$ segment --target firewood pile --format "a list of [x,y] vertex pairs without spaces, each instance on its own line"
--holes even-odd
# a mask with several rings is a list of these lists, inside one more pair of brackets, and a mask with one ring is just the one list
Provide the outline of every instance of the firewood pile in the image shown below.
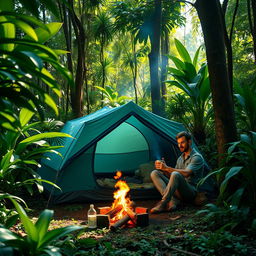
[[[132,227],[143,227],[148,226],[149,222],[149,219],[148,208],[140,207],[131,208],[125,207],[127,208],[123,209],[123,206],[120,204],[115,207],[116,208],[106,207],[99,207],[100,212],[97,216],[97,226],[98,228],[102,228],[106,227],[111,229],[109,230],[115,231],[119,228]],[[121,211],[122,211],[122,215],[117,218],[116,218]]]

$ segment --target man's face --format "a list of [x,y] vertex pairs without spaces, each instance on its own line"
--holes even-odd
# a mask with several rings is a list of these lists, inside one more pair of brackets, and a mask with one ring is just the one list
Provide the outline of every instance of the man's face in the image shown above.
[[185,136],[182,137],[177,139],[178,146],[180,150],[183,154],[183,152],[188,152],[189,149],[191,144],[191,140],[187,140]]

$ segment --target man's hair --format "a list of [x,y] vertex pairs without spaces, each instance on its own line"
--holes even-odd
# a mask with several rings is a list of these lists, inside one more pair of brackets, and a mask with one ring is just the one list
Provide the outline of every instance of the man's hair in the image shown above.
[[189,139],[190,141],[192,137],[190,133],[186,131],[181,131],[183,132],[179,132],[176,136],[176,140],[182,137],[185,137],[188,142]]

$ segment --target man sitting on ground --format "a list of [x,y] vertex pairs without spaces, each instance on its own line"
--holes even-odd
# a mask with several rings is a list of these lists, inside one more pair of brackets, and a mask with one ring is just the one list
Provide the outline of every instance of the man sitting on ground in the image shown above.
[[177,160],[175,168],[170,167],[166,165],[164,161],[157,160],[155,163],[156,170],[151,172],[151,178],[155,186],[162,196],[162,200],[153,208],[151,209],[150,213],[158,213],[166,211],[171,211],[176,209],[181,200],[187,202],[193,202],[195,198],[197,193],[196,186],[198,182],[202,177],[204,168],[204,160],[201,154],[191,147],[192,141],[190,133],[184,131],[177,134],[176,138],[178,146],[182,154]]

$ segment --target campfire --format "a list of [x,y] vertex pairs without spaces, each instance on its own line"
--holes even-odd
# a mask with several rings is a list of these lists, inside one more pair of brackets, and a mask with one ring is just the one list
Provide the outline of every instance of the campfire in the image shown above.
[[114,231],[120,227],[133,227],[137,226],[142,227],[148,225],[148,209],[143,207],[135,207],[135,203],[130,200],[128,193],[130,189],[128,185],[125,181],[121,179],[122,176],[122,172],[118,171],[114,177],[117,181],[115,185],[116,190],[114,193],[114,201],[111,207],[99,207],[100,212],[97,216],[97,227],[108,227]]

